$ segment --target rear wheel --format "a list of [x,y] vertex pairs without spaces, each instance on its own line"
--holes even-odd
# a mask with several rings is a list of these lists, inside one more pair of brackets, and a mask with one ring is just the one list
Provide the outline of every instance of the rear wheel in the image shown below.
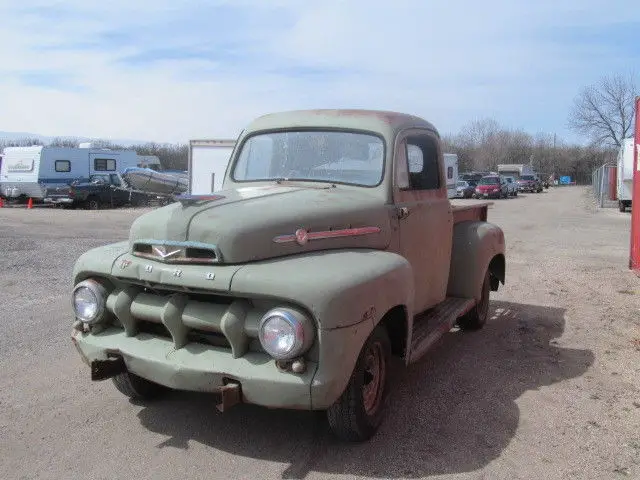
[[338,437],[346,441],[359,442],[367,440],[373,436],[381,424],[385,415],[391,352],[390,342],[384,326],[378,325],[367,340],[361,351],[346,389],[340,397],[327,411],[327,418],[332,432]]
[[481,298],[471,310],[457,320],[458,326],[464,330],[477,330],[482,328],[486,323],[488,317],[490,290],[491,292],[490,275],[489,270],[487,270],[483,281]]
[[90,196],[86,201],[86,205],[87,209],[92,210],[98,210],[100,207],[100,203],[98,198],[96,197]]
[[164,386],[158,384],[145,379],[129,372],[124,372],[112,378],[112,381],[119,392],[133,399],[146,400],[150,400],[158,397],[167,390]]
[[625,212],[626,210],[626,208],[625,204],[621,201],[619,201],[619,211],[621,212]]

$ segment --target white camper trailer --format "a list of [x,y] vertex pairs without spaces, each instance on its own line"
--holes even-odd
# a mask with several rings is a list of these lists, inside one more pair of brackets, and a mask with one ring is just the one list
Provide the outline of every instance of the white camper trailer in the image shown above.
[[189,194],[196,195],[208,194],[221,189],[227,166],[233,149],[237,140],[229,139],[201,139],[199,140],[190,140],[189,145],[188,166]]
[[130,150],[116,150],[93,148],[88,144],[86,148],[34,146],[24,147],[5,147],[3,154],[4,158],[0,170],[0,196],[10,199],[24,199],[31,198],[36,201],[41,200],[45,197],[47,188],[52,188],[69,183],[75,180],[88,181],[90,175],[101,173],[114,173],[119,172],[128,167],[136,166],[139,161],[136,151]]
[[628,138],[623,140],[621,147],[619,149],[617,159],[617,198],[620,212],[625,212],[627,208],[632,208],[633,176],[633,160],[634,149],[633,138]]
[[497,174],[504,176],[509,176],[513,177],[517,181],[523,175],[536,175],[531,166],[527,164],[497,164]]
[[458,172],[458,158],[457,154],[446,153],[443,154],[446,171],[445,173],[446,179],[448,198],[452,198],[456,197],[457,192]]

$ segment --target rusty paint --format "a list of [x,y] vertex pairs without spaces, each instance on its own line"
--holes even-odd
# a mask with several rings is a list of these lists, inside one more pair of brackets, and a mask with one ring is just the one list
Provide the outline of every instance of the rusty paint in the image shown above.
[[241,387],[239,383],[235,382],[230,382],[220,388],[220,392],[221,398],[220,402],[215,407],[222,413],[232,407],[240,403],[241,401]]
[[487,221],[487,205],[471,205],[462,207],[454,206],[452,211],[453,215],[453,223],[456,224],[465,221]]

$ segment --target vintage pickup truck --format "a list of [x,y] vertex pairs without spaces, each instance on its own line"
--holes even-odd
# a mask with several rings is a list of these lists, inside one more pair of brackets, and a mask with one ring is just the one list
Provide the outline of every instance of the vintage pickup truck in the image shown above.
[[118,390],[127,396],[151,399],[167,389],[216,392],[219,411],[241,402],[275,408],[325,411],[331,429],[337,436],[350,441],[366,441],[378,430],[386,411],[391,356],[400,357],[406,365],[416,362],[444,334],[457,324],[462,329],[480,329],[488,319],[489,294],[505,281],[505,239],[500,227],[487,222],[488,203],[453,206],[448,198],[438,131],[429,122],[414,116],[392,112],[359,110],[315,110],[275,113],[258,118],[241,133],[229,161],[222,190],[205,196],[180,196],[176,202],[138,217],[131,226],[129,240],[89,250],[77,260],[73,273],[72,304],[76,315],[71,338],[95,381],[112,378]]

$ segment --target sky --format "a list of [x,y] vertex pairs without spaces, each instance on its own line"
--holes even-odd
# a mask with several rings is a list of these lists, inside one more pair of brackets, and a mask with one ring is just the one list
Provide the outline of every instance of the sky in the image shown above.
[[360,108],[394,110],[418,115],[434,123],[442,134],[455,133],[475,119],[493,118],[505,127],[552,134],[569,141],[580,141],[566,126],[568,111],[580,89],[607,74],[635,72],[640,79],[640,11],[635,0],[564,0],[528,2],[511,1],[341,0],[191,0],[29,1],[1,0],[0,5],[0,130],[29,132],[51,136],[78,136],[109,139],[121,138],[183,143],[193,138],[233,138],[255,117],[274,111],[307,108]]

